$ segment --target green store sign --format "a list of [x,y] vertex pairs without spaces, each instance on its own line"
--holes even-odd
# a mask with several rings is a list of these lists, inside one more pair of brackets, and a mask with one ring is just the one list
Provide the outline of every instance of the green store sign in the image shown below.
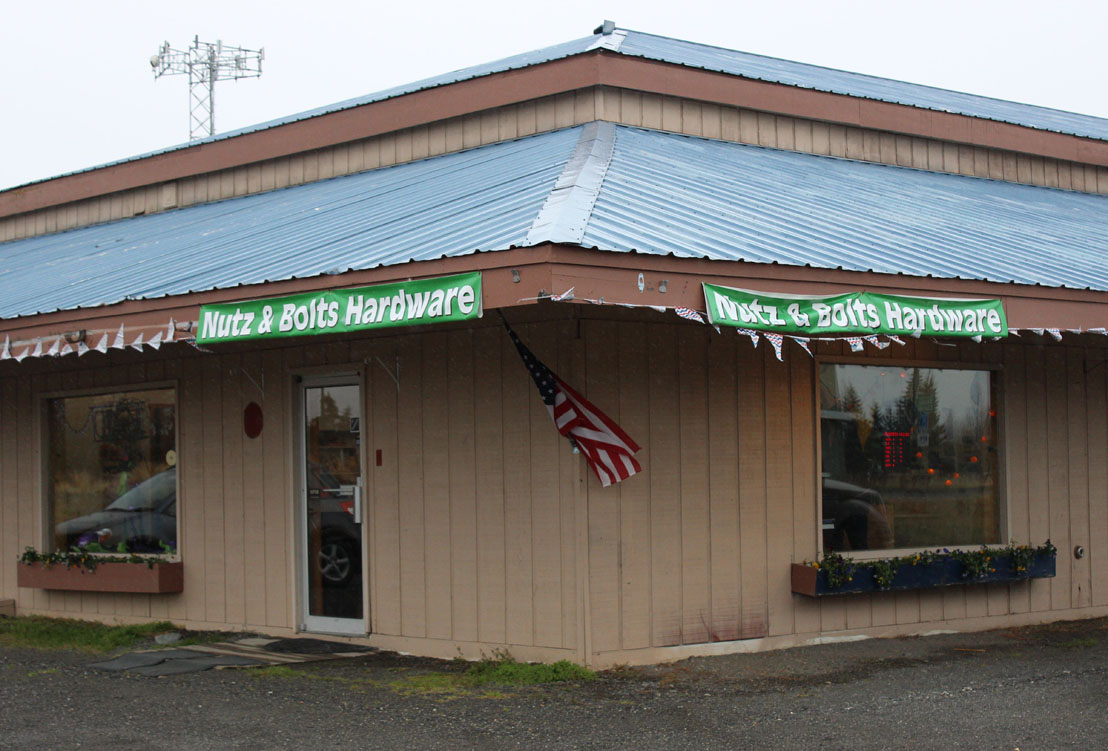
[[197,343],[202,344],[372,330],[389,327],[468,320],[482,317],[481,276],[479,272],[453,276],[350,289],[340,289],[246,302],[206,305],[201,308]]
[[831,297],[769,294],[714,285],[705,283],[703,287],[709,320],[712,324],[797,335],[910,335],[917,334],[948,337],[1004,337],[1009,334],[1002,301],[987,299],[946,299],[888,295],[865,292],[848,293]]

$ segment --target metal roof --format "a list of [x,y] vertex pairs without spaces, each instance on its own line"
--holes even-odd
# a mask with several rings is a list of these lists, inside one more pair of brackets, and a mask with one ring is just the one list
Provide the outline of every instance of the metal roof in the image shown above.
[[0,318],[222,288],[556,242],[615,251],[966,279],[1108,291],[1108,271],[1103,262],[1108,244],[1108,197],[724,142],[598,122],[410,163],[234,199],[0,244]]
[[264,193],[0,244],[0,319],[130,300],[151,298],[458,255],[521,244],[578,141],[579,128]]
[[911,275],[984,280],[1009,283],[1108,290],[1108,197],[1041,187],[757,147],[618,126],[613,154],[580,244],[610,250]]
[[786,85],[953,113],[1101,140],[1108,140],[1108,119],[1013,102],[779,59],[624,29],[617,29],[610,34],[597,34],[466,68],[201,139],[176,145],[67,174],[75,174],[222,140],[445,85],[548,62],[600,49],[616,53]]
[[654,35],[630,31],[619,46],[619,53],[775,83],[969,116],[1102,140],[1108,139],[1108,119],[889,79],[763,56]]

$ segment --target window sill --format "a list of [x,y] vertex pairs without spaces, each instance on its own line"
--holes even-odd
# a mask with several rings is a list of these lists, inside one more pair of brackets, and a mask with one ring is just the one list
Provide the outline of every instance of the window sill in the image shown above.
[[1011,569],[1007,556],[996,556],[991,567],[995,570],[976,578],[970,579],[963,577],[964,567],[958,560],[943,560],[924,565],[901,565],[889,586],[883,589],[878,587],[874,577],[873,567],[866,565],[865,561],[858,561],[852,579],[837,587],[830,587],[826,572],[808,564],[792,563],[791,581],[793,593],[813,597],[831,596],[844,594],[925,589],[947,586],[1003,582],[1017,582],[1030,579],[1054,577],[1056,572],[1056,555],[1043,553],[1035,555],[1027,571],[1017,573]]
[[179,561],[160,561],[152,563],[106,562],[97,564],[93,570],[75,566],[69,568],[65,564],[21,563],[17,566],[17,585],[22,587],[52,590],[151,594],[183,592],[183,564]]

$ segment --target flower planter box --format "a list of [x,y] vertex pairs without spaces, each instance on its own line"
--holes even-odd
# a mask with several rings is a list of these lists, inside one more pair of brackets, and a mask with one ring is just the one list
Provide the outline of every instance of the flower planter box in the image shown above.
[[156,562],[150,565],[144,563],[112,562],[99,563],[93,570],[57,563],[45,566],[42,562],[17,564],[17,585],[23,587],[56,590],[112,592],[117,593],[173,593],[183,591],[183,564],[179,562]]
[[973,579],[964,578],[964,565],[956,559],[947,559],[921,565],[901,564],[890,585],[883,589],[878,587],[873,575],[873,568],[859,562],[851,580],[833,588],[828,584],[826,571],[804,564],[792,564],[792,591],[797,594],[816,597],[854,593],[918,589],[957,585],[976,584],[995,582],[1015,582],[1029,579],[1054,577],[1056,572],[1056,555],[1036,554],[1026,572],[1013,572],[1008,557],[999,555],[993,558],[991,565],[995,570]]

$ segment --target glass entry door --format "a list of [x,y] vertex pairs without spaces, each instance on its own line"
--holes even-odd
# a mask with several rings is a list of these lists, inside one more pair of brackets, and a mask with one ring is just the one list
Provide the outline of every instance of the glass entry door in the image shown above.
[[333,633],[366,634],[364,600],[363,525],[361,463],[361,414],[360,389],[356,379],[305,379],[301,387],[303,423],[301,433],[302,457],[301,473],[302,589],[304,596],[304,625],[308,630]]

